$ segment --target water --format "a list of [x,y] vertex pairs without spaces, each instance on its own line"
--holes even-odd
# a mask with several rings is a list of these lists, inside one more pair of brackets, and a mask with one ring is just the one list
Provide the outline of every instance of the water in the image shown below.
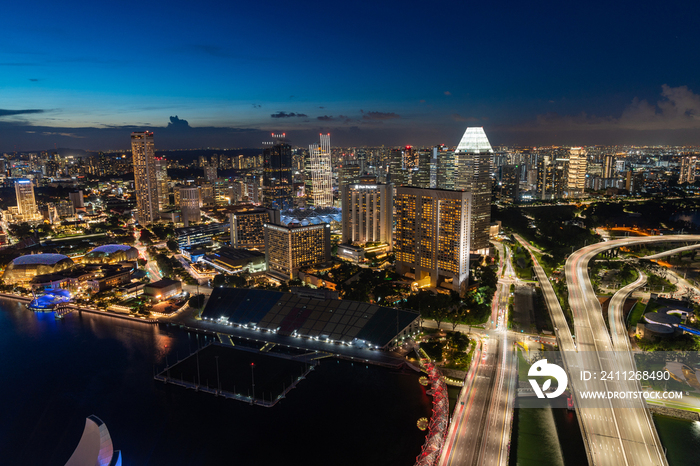
[[662,444],[667,450],[666,456],[668,460],[669,466],[682,466],[698,464],[698,452],[700,452],[700,422],[683,420],[654,414],[653,418]]
[[511,446],[510,465],[515,466],[548,466],[581,465],[587,464],[585,449],[578,424],[574,413],[562,408],[521,408],[515,410]]
[[277,406],[267,409],[166,385],[153,380],[153,370],[186,355],[212,339],[171,328],[163,328],[100,316],[72,314],[57,322],[51,314],[35,314],[16,302],[0,300],[0,399],[4,400],[0,416],[0,464],[9,466],[64,465],[79,440],[87,415],[95,414],[107,424],[116,449],[121,449],[127,465],[212,465],[225,464],[248,465],[412,465],[426,435],[415,427],[417,418],[430,416],[431,401],[415,374],[327,359]]

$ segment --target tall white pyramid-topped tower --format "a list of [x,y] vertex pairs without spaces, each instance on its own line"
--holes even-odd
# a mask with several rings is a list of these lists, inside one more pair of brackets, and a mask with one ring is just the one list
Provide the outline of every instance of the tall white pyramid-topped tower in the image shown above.
[[470,192],[472,195],[470,237],[471,252],[488,255],[489,245],[489,238],[491,199],[491,161],[493,150],[482,127],[468,127],[465,132],[455,151],[455,189]]
[[483,127],[468,127],[463,135],[461,140],[458,145],[456,151],[461,152],[473,153],[477,154],[482,153],[493,153],[493,150],[485,133]]

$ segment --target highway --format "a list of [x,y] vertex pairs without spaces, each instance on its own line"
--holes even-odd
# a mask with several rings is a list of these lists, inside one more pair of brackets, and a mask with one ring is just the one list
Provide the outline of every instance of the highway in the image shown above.
[[652,255],[643,257],[645,259],[649,259],[649,260],[662,258],[665,257],[680,253],[682,252],[700,248],[700,243],[697,244],[689,245]]
[[508,299],[510,295],[509,288],[515,277],[510,260],[510,250],[505,251],[502,244],[495,243],[500,252],[501,259],[498,275],[502,274],[493,300],[492,321],[482,333],[481,351],[475,351],[473,365],[467,376],[465,387],[461,391],[445,444],[438,464],[442,466],[483,465],[507,465],[512,423],[512,412],[516,391],[517,371],[513,357],[513,340],[507,329]]
[[[567,260],[565,267],[570,303],[573,312],[578,354],[575,358],[565,357],[572,387],[576,396],[576,404],[583,430],[589,461],[594,464],[617,465],[667,465],[662,447],[649,413],[643,400],[617,400],[613,403],[609,400],[588,400],[582,406],[580,396],[581,391],[626,391],[636,389],[639,384],[624,381],[582,380],[580,370],[586,370],[595,373],[633,370],[633,362],[628,351],[613,353],[613,343],[603,320],[601,307],[592,287],[588,274],[588,262],[599,253],[622,246],[644,243],[684,241],[700,241],[700,236],[677,235],[665,236],[631,237],[591,245],[574,252]],[[616,318],[616,327],[610,327],[617,331],[617,324],[624,325]],[[558,337],[562,333],[559,327]]]

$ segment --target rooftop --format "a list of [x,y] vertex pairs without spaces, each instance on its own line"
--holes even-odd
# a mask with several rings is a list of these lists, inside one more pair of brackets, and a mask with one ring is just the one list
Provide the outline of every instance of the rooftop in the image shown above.
[[483,127],[468,127],[462,137],[462,138],[457,147],[456,152],[478,153],[493,153],[493,150],[485,133]]
[[18,257],[11,262],[15,265],[52,265],[57,263],[65,259],[70,259],[69,257],[61,254],[31,254]]

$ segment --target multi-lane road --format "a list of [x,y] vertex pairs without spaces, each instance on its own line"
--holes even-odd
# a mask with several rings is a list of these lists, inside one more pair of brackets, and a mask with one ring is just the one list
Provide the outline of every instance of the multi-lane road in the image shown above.
[[[620,339],[626,339],[620,328],[623,324],[619,317],[620,296],[613,305],[613,317],[615,321],[612,340],[606,328],[599,302],[593,290],[588,274],[588,263],[596,255],[607,250],[628,245],[659,242],[700,241],[700,236],[678,235],[665,236],[632,237],[595,244],[576,251],[567,260],[565,270],[571,307],[573,313],[577,352],[574,363],[568,366],[570,381],[576,395],[584,391],[610,392],[641,391],[639,382],[623,380],[603,380],[599,377],[584,381],[581,376],[581,371],[589,371],[594,374],[613,373],[634,370],[634,364],[627,347],[621,352],[613,351],[624,349]],[[652,420],[643,399],[611,400],[607,399],[583,401],[577,396],[577,406],[590,461],[594,464],[625,465],[663,465],[667,462]],[[569,331],[560,327],[558,335]]]
[[460,394],[447,437],[439,462],[440,466],[485,465],[507,465],[512,421],[512,410],[516,389],[517,373],[514,361],[512,339],[507,330],[508,299],[510,295],[509,288],[515,277],[510,260],[510,251],[497,243],[501,259],[498,275],[503,276],[499,281],[493,304],[491,321],[481,335],[480,350],[474,353],[474,363],[467,377],[465,387]]

